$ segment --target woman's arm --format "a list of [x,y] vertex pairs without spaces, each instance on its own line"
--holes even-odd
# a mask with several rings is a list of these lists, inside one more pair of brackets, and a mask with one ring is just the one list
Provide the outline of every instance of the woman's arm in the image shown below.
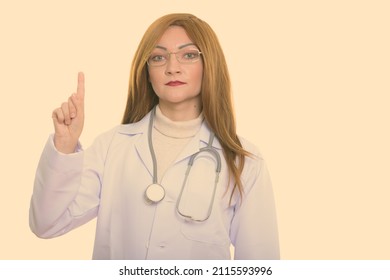
[[81,151],[79,144],[79,138],[82,132],[84,123],[84,98],[85,94],[84,83],[84,75],[81,71],[78,75],[77,88],[76,92],[69,97],[67,101],[53,111],[52,116],[55,133],[48,140],[40,159],[37,169],[30,209],[30,228],[38,237],[47,238],[63,234],[95,217],[99,203],[100,183],[100,176],[102,171],[103,161],[101,154],[102,147],[96,144],[88,151]]
[[248,160],[254,165],[247,169],[243,175],[243,180],[245,193],[244,193],[241,206],[238,202],[232,223],[231,234],[232,243],[235,247],[235,259],[280,259],[279,241],[276,212],[273,192],[270,177],[264,161],[261,157],[255,157],[257,158]]
[[63,154],[56,149],[54,143],[52,135],[47,142],[40,159],[36,173],[33,192],[30,207],[30,228],[36,235],[42,238],[49,238],[61,235],[87,222],[96,216],[99,204],[100,186],[100,182],[103,166],[103,160],[98,151],[100,144],[96,143],[89,149],[85,151],[78,150],[77,152],[70,154]]

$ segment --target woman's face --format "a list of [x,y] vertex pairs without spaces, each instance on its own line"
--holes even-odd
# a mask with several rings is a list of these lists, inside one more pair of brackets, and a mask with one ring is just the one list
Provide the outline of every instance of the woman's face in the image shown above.
[[[203,65],[201,57],[191,62],[192,57],[195,57],[197,48],[187,35],[184,28],[177,26],[171,26],[165,32],[157,44],[150,57],[148,69],[150,81],[155,92],[159,98],[159,102],[160,106],[179,106],[184,109],[188,109],[193,106],[199,108],[200,106],[200,95],[203,71]],[[167,57],[166,64],[159,66],[155,66],[151,65],[150,60],[159,61]],[[175,54],[176,52],[180,52],[176,55],[183,59],[184,63],[179,62]],[[171,53],[170,56],[166,54]]]

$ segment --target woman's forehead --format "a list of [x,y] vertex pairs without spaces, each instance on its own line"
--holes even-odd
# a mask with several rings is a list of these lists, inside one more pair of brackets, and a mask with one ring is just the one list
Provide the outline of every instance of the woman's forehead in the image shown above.
[[[195,44],[191,42],[192,43],[188,43],[181,45],[180,45],[176,48],[179,50],[183,49],[187,47],[193,46],[197,47],[196,46]],[[168,51],[168,48],[164,47],[165,46],[156,45],[156,47],[154,48],[163,50]]]
[[180,26],[170,26],[163,34],[156,44],[156,47],[164,48],[168,50],[173,49],[181,49],[185,47],[190,45],[194,45],[194,43],[189,37],[186,32],[184,28]]

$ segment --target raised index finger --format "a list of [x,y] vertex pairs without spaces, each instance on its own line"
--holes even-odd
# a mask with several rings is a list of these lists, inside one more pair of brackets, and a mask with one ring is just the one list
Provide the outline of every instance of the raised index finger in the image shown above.
[[78,98],[83,99],[85,94],[84,80],[85,82],[84,74],[83,72],[79,72],[78,75],[77,94],[76,92]]
[[78,78],[77,89],[76,93],[72,94],[71,99],[72,100],[75,107],[76,107],[77,115],[81,116],[83,115],[84,107],[84,96],[85,92],[84,85],[84,74],[83,72],[79,72],[78,74]]

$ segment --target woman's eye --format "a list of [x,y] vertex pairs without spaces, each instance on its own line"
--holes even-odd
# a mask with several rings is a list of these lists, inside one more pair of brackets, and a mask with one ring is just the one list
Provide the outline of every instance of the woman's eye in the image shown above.
[[183,57],[184,59],[189,60],[195,59],[198,58],[199,55],[198,52],[186,52]]
[[151,58],[152,61],[162,61],[166,58],[162,55],[153,55]]

